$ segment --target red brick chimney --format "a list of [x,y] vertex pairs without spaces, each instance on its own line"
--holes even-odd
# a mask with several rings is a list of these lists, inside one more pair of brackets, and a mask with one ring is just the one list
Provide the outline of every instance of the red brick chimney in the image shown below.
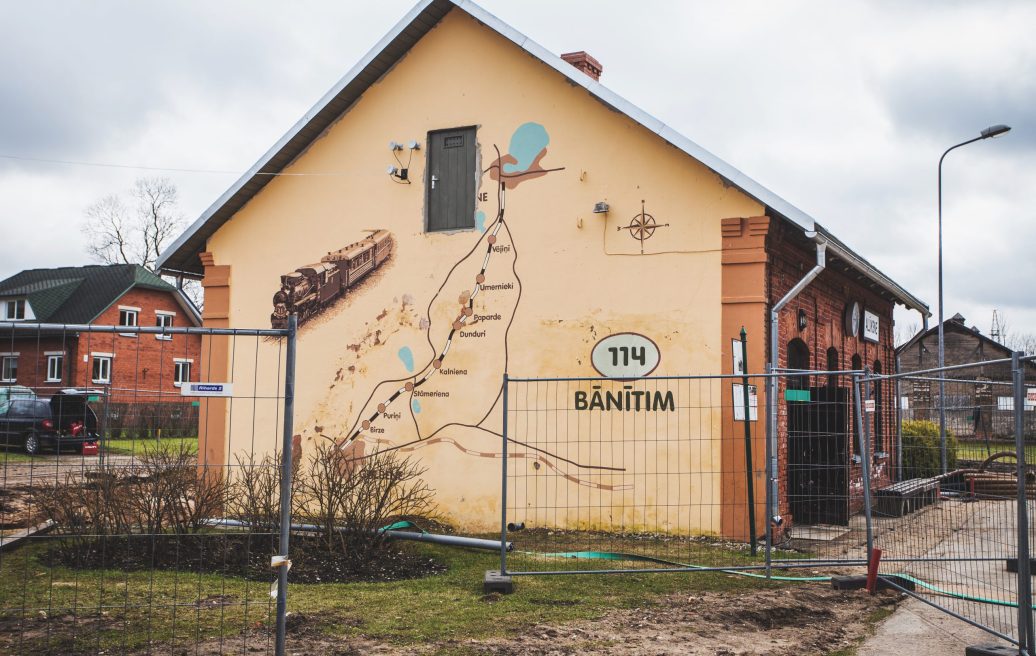
[[562,59],[581,71],[595,80],[599,80],[603,70],[603,68],[599,61],[584,51],[573,52],[561,54]]

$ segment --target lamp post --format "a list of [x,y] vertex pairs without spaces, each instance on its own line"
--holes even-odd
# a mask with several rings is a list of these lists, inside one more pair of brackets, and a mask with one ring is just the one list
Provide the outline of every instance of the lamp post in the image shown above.
[[[966,145],[982,140],[1000,136],[1010,131],[1011,127],[1001,124],[997,124],[982,130],[979,136],[962,142],[948,148],[939,159],[938,172],[938,324],[938,366],[941,370],[945,366],[944,337],[943,264],[942,213],[942,167],[943,161],[949,152]],[[940,437],[941,459],[941,471],[945,474],[948,470],[945,407],[945,379],[940,370],[939,402]]]

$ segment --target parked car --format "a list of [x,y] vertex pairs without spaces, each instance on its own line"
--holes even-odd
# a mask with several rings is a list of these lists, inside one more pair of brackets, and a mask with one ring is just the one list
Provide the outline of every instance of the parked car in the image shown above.
[[21,447],[27,454],[34,455],[45,449],[53,449],[59,452],[63,449],[74,449],[82,453],[84,445],[96,445],[99,439],[97,416],[88,405],[86,396],[76,394],[62,393],[47,399],[16,396],[0,403],[0,440],[4,445]]

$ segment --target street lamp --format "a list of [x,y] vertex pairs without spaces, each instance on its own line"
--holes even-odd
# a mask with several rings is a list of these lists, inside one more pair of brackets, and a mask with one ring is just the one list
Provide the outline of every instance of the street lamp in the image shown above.
[[[1010,131],[1011,127],[1001,124],[996,124],[981,131],[979,136],[957,144],[947,149],[940,158],[938,168],[938,329],[938,366],[941,371],[945,367],[944,338],[943,262],[942,219],[942,167],[943,161],[947,154],[953,150],[980,140],[997,137]],[[945,408],[945,381],[940,370],[940,388],[939,404],[941,459],[941,469],[944,474],[948,472]]]

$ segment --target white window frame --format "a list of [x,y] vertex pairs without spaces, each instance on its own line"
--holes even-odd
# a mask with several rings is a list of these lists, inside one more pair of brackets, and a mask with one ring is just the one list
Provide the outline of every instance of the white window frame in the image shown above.
[[[156,320],[156,327],[174,327],[176,312],[160,310],[155,310]],[[174,338],[171,334],[156,334],[155,337],[157,340],[170,341]]]
[[[0,382],[9,383],[16,382],[17,378],[18,361],[20,353],[16,352],[0,353]],[[8,361],[14,361],[14,376],[9,378],[7,366]]]
[[[32,314],[27,299],[5,299],[2,306],[3,310],[3,319],[9,321],[24,321],[32,318]],[[10,310],[13,303],[15,309],[20,302],[22,308],[21,317],[12,316]]]
[[[119,305],[119,326],[128,327],[139,327],[139,315],[141,310],[139,307]],[[127,337],[136,337],[138,333],[118,333],[122,336]],[[132,317],[133,323],[123,323],[123,317],[127,318]]]
[[[64,360],[65,356],[63,352],[44,352],[47,359],[47,369],[45,382],[50,383],[58,383],[62,381],[64,366]],[[55,360],[59,362],[58,366],[56,368],[56,376],[53,375],[52,364]]]
[[[113,354],[107,353],[91,353],[91,379],[93,383],[102,384],[111,384]],[[94,375],[95,365],[99,362],[107,362],[107,377],[95,377]]]
[[[181,387],[183,383],[190,382],[190,376],[193,363],[193,359],[178,358],[174,358],[174,387]],[[186,371],[186,378],[183,377],[184,368]]]

